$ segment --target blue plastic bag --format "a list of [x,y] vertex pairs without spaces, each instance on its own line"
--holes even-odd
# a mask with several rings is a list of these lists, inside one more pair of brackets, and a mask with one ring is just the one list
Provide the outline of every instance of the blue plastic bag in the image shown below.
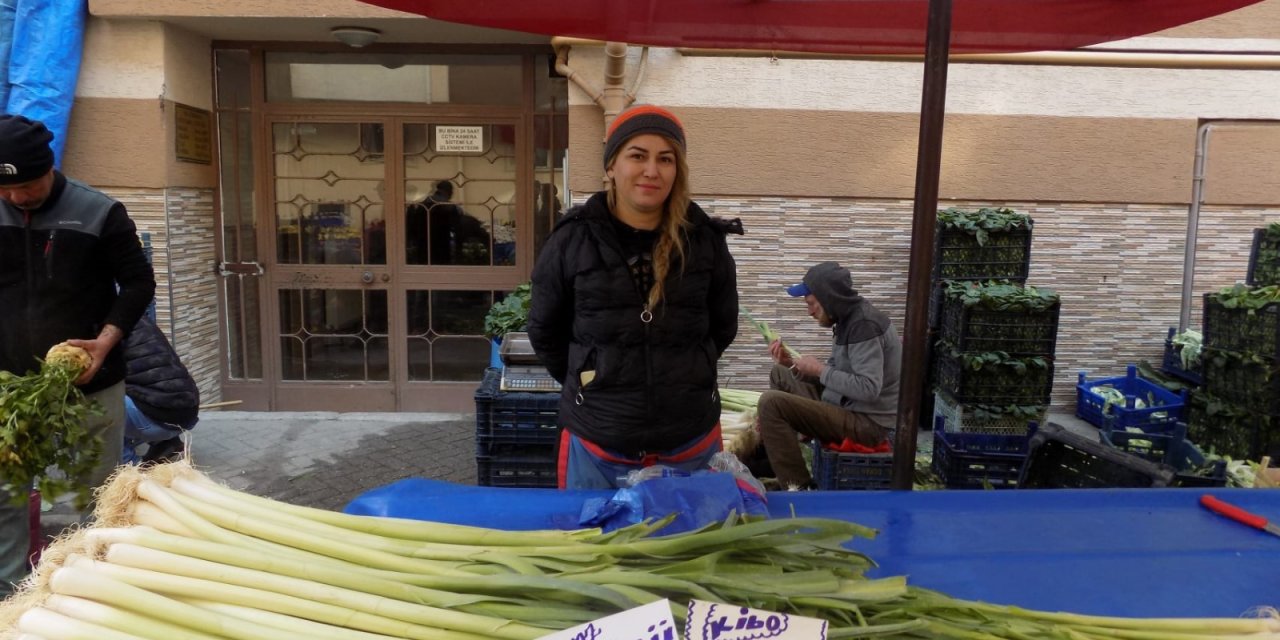
[[710,524],[724,521],[732,513],[767,517],[765,498],[748,483],[738,479],[732,473],[705,471],[686,476],[672,475],[652,478],[618,490],[608,498],[597,497],[588,499],[584,502],[579,523],[584,526],[601,528],[605,531],[611,531],[647,520],[656,520],[675,514],[675,519],[658,533],[663,535],[695,530]]

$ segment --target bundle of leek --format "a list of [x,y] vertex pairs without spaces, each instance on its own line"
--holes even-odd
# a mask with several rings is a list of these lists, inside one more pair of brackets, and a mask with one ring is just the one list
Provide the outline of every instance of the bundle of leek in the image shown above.
[[[739,312],[743,316],[751,323],[764,338],[767,343],[772,344],[773,341],[781,339],[780,335],[769,326],[768,323],[758,319],[744,306],[740,305]],[[797,351],[784,343],[783,347],[792,359],[798,359],[802,355]]]
[[721,414],[720,422],[723,448],[741,459],[755,450],[758,440],[755,428],[757,406],[761,392],[729,388],[720,388]]
[[484,638],[529,639],[666,597],[681,622],[690,598],[732,603],[828,619],[830,638],[1094,638],[1173,639],[1280,636],[1280,620],[1273,615],[1246,619],[1125,619],[1041,612],[960,600],[907,585],[904,577],[869,579],[862,574],[873,562],[842,545],[852,538],[872,536],[875,531],[844,521],[804,518],[729,522],[688,533],[655,538],[660,523],[645,523],[608,534],[598,530],[511,532],[435,523],[355,516],[294,506],[237,492],[214,483],[181,462],[145,471],[125,466],[100,496],[96,523],[53,545],[20,592],[0,606],[0,631],[45,639],[272,640],[283,638],[338,640],[478,640]]

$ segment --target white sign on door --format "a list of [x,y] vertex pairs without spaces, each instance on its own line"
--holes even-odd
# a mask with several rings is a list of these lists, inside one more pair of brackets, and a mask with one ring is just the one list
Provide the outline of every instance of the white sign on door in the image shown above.
[[435,151],[442,153],[448,152],[461,153],[484,153],[483,126],[468,126],[436,125],[435,130]]

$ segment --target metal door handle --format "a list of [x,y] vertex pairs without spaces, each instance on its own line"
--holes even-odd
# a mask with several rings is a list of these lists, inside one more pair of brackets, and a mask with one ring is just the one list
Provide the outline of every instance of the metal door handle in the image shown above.
[[373,283],[375,279],[374,274],[370,271],[364,271],[361,277],[361,281],[365,284],[369,284]]
[[262,276],[264,272],[262,265],[256,262],[235,263],[227,262],[219,262],[215,264],[215,272],[220,276],[226,277],[232,275]]
[[384,283],[390,282],[391,278],[390,274],[386,273],[381,274],[381,281]]

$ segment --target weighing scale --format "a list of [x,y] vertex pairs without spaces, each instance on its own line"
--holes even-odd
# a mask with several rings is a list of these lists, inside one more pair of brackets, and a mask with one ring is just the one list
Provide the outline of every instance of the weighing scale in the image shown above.
[[504,365],[500,385],[500,391],[519,392],[560,392],[561,386],[540,363],[531,345],[527,333],[513,332],[504,335],[499,351],[499,356]]

